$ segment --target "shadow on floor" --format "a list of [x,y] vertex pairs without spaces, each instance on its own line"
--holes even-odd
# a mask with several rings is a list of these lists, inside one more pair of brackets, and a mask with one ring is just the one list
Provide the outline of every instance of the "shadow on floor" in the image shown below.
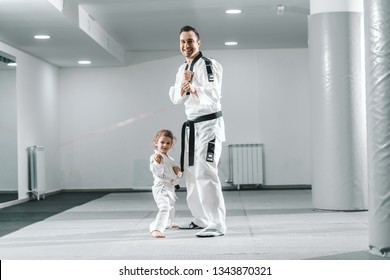
[[[6,235],[29,225],[45,219],[74,207],[78,206],[99,198],[109,193],[110,192],[63,192],[58,194],[47,197],[43,200],[35,201],[37,200],[30,201],[5,208],[0,209],[0,237]],[[36,207],[38,203],[40,207]]]

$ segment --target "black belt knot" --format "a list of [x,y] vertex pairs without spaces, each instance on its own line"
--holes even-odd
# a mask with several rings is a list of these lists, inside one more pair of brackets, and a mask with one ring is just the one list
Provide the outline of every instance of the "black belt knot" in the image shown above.
[[181,171],[184,171],[184,163],[185,143],[185,137],[186,127],[189,127],[189,166],[193,166],[194,164],[195,140],[195,123],[212,120],[217,118],[222,117],[222,113],[223,112],[219,111],[218,112],[198,117],[193,120],[187,120],[187,121],[183,123],[181,137],[181,156],[180,160],[181,166]]

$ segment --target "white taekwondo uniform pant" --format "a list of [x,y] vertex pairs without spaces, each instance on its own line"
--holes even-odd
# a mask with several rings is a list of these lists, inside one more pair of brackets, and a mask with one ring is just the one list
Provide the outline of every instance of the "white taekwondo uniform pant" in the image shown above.
[[[186,149],[184,157],[184,161],[185,165],[183,174],[185,178],[187,191],[187,204],[194,218],[193,222],[199,226],[210,229],[216,229],[225,235],[226,231],[226,213],[221,184],[218,175],[218,164],[221,156],[222,148],[222,143],[219,138],[215,136],[215,122],[223,122],[223,120],[214,119],[209,121],[195,123],[195,153],[193,166],[188,166],[188,144],[189,130],[187,126],[186,135]],[[206,161],[208,143],[215,139],[214,161],[210,162]]]
[[[156,230],[162,233],[164,232],[166,228],[171,228],[175,214],[175,208],[174,208],[176,197],[174,190],[168,190],[162,186],[153,186],[152,190],[154,199],[156,203],[159,210],[157,215],[154,221],[150,224],[149,229],[150,233]],[[170,186],[170,189],[174,188],[174,186]]]

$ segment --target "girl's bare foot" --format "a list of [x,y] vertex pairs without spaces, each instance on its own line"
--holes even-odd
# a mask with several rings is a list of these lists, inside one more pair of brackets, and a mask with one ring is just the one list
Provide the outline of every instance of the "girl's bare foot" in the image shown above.
[[155,230],[151,232],[151,236],[155,238],[165,238],[165,235],[163,234],[159,231],[157,230]]
[[171,228],[178,228],[179,227],[178,224],[173,224],[172,223]]

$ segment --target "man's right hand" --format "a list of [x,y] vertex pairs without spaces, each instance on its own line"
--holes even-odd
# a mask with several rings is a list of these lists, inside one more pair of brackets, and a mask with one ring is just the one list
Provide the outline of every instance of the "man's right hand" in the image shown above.
[[193,72],[189,70],[185,70],[183,76],[183,80],[190,82],[191,82],[192,78],[194,74]]
[[192,77],[194,73],[193,72],[189,70],[185,70],[183,74],[183,80],[181,86],[181,96],[182,96],[188,92],[191,92],[191,84],[190,84]]

